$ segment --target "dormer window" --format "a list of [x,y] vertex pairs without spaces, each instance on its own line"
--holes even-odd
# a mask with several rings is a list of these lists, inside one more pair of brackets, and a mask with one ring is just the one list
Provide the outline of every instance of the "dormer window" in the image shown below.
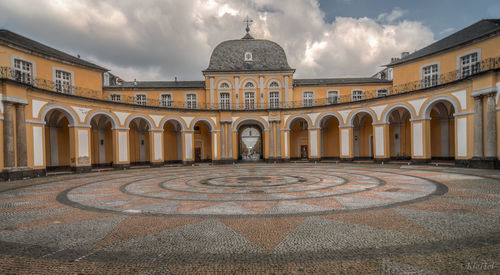
[[252,53],[250,52],[246,52],[244,56],[244,60],[247,61],[253,61],[252,57]]

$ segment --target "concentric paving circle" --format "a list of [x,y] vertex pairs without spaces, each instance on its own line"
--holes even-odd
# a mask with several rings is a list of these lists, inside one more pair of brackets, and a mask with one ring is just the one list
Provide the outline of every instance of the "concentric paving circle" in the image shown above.
[[305,215],[365,210],[409,203],[427,198],[432,194],[442,193],[438,183],[419,177],[397,173],[393,171],[358,169],[341,169],[324,166],[301,166],[297,169],[290,165],[280,166],[252,165],[254,166],[234,166],[167,168],[149,171],[145,174],[136,174],[123,178],[99,181],[79,186],[65,191],[58,196],[61,202],[84,209],[96,211],[117,212],[132,215],[187,216],[258,216]]

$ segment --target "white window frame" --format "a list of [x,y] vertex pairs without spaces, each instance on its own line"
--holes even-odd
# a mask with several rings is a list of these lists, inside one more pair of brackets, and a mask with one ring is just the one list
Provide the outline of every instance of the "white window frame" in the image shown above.
[[[425,64],[421,66],[420,67],[420,87],[422,88],[426,88],[436,86],[440,84],[441,64],[438,60],[437,62],[433,62]],[[426,73],[425,70],[430,67],[433,67],[431,66],[436,66],[438,71],[434,72]]]
[[[389,94],[389,88],[380,88],[376,90],[376,95],[377,97],[381,97],[388,96]],[[385,91],[385,94],[381,95],[380,93],[381,91]]]
[[[481,71],[481,59],[482,61],[481,53],[481,49],[474,49],[462,53],[458,55],[457,54],[456,62],[457,74],[457,78],[461,79],[475,74]],[[465,57],[473,54],[477,54],[477,60],[476,64],[480,65],[479,66],[476,72],[472,73],[472,66],[474,66],[470,64],[467,66],[469,69],[470,73],[466,75],[464,73],[464,68],[465,68],[462,63],[462,59]]]
[[[243,85],[243,89],[256,89],[257,87],[257,86],[254,82],[249,80],[250,81],[245,81],[245,83]],[[253,86],[248,86],[247,88],[247,84],[251,84]]]
[[[54,85],[54,90],[57,92],[69,94],[73,94],[74,92],[74,72],[65,68],[57,67],[52,67],[52,77]],[[61,80],[57,78],[57,71],[63,72],[69,74],[70,78],[67,84],[65,84],[69,86],[64,86],[64,84],[62,85],[58,82]]]
[[[230,90],[232,86],[231,83],[230,83],[227,81],[221,81],[218,86],[218,89],[225,90]],[[223,84],[227,84],[229,86],[227,87],[222,87]]]
[[[137,93],[135,94],[134,95],[134,103],[138,105],[147,105],[147,94],[143,93]],[[144,101],[143,99],[139,100],[138,97],[139,96],[144,96]]]
[[[268,100],[269,108],[272,109],[277,109],[281,107],[281,92],[278,90],[272,90],[268,92]],[[273,99],[270,95],[275,93],[279,94],[278,95],[276,99]]]
[[[280,82],[277,80],[273,79],[269,81],[268,88],[272,89],[276,89],[281,88]],[[275,83],[278,85],[273,87],[272,84]]]
[[246,53],[245,51],[244,57],[244,61],[253,61],[253,55],[252,53],[247,51]]
[[[302,103],[303,107],[310,107],[314,106],[315,92],[316,91],[309,90],[307,91],[303,91],[302,94]],[[311,97],[312,98],[306,98],[306,95],[309,95],[310,93]]]
[[[113,93],[109,94],[109,100],[115,102],[121,102],[122,96],[121,94],[117,93]],[[113,100],[113,96],[118,96],[119,100]]]
[[[352,89],[351,92],[351,101],[360,101],[365,99],[365,93],[364,89]],[[353,93],[358,91],[361,91],[361,94],[360,95],[356,95]]]
[[[185,108],[190,109],[197,109],[197,104],[198,94],[196,93],[187,93],[184,95],[185,103]],[[194,96],[194,100],[193,100],[188,97],[193,96]]]
[[[220,91],[218,94],[219,105],[219,109],[226,110],[230,110],[231,108],[231,92],[229,91]],[[222,95],[227,95],[227,102],[222,102]]]
[[[256,109],[257,102],[256,95],[256,91],[244,91],[243,96],[244,109],[251,110]],[[247,95],[251,95],[249,94],[253,95],[252,98],[247,97]],[[252,99],[252,102],[250,102],[250,99]]]
[[[339,94],[340,94],[339,90],[331,90],[327,91],[327,104],[335,104],[339,103]],[[336,94],[333,96],[331,96],[331,94]]]
[[31,76],[29,80],[30,81],[23,81],[23,79],[19,80],[20,81],[27,84],[36,85],[36,80],[35,82],[36,76],[36,63],[32,60],[22,56],[11,55],[10,57],[12,73],[12,77],[17,80],[15,72],[16,72],[15,65],[15,60],[19,60],[24,62],[31,63]]
[[[163,107],[172,107],[173,103],[173,94],[171,93],[160,93],[159,98],[160,106]],[[164,104],[163,96],[170,96],[170,100],[164,103],[167,103],[165,104]]]

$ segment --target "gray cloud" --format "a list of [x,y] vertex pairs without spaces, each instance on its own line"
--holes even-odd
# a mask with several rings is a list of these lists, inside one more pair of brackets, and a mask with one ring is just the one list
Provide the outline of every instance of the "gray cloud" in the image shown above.
[[296,0],[282,1],[260,0],[192,0],[188,1],[164,0],[136,1],[130,0],[100,1],[96,0],[76,1],[27,0],[23,1],[0,1],[0,24],[27,36],[70,53],[81,56],[107,68],[126,79],[155,80],[173,79],[174,75],[184,80],[202,79],[201,71],[207,67],[212,49],[224,40],[241,38],[244,34],[244,19],[248,14],[253,20],[252,33],[253,37],[274,40],[285,48],[291,67],[297,68],[296,77],[325,77],[366,76],[374,73],[393,56],[403,51],[412,51],[422,47],[433,41],[433,33],[420,22],[400,20],[406,11],[396,8],[374,19],[339,17],[327,24],[316,0]]

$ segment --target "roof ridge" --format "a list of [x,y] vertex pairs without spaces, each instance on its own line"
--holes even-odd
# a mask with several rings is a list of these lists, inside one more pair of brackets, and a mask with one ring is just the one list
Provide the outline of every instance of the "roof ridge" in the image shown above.
[[[12,36],[13,40],[8,37],[0,35],[0,40],[7,43],[11,43],[15,45],[32,51],[66,61],[88,67],[105,71],[110,71],[105,68],[91,62],[65,52],[48,45],[42,43],[23,35],[17,33],[7,29],[0,29],[0,31]],[[24,44],[19,41],[12,41],[16,38],[26,40],[32,44],[35,46],[30,48],[30,47]],[[44,48],[55,52],[54,54],[47,52],[43,52],[43,49],[36,49],[36,47]],[[61,55],[63,56],[56,56],[56,54]],[[74,60],[68,60],[72,58]]]

